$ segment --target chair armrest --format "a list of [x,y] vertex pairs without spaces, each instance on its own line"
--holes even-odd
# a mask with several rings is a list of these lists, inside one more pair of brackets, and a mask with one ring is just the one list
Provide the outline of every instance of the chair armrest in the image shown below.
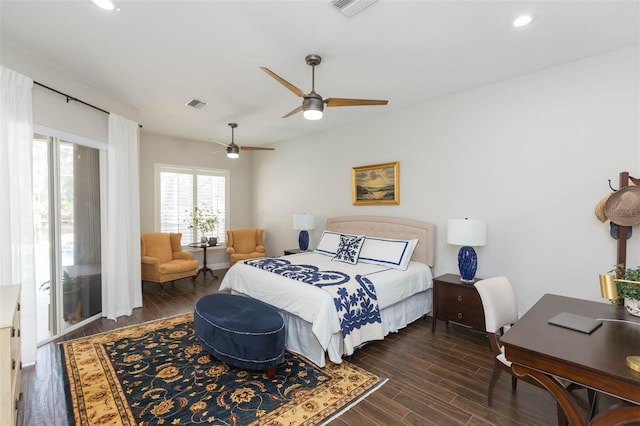
[[152,265],[156,266],[160,264],[160,262],[158,258],[147,256],[142,256],[141,259],[141,263],[146,264]]
[[227,247],[227,249],[226,250],[229,255],[234,254],[235,254],[236,251],[235,248],[231,247]]
[[261,245],[257,245],[259,246],[256,246],[256,252],[265,253],[265,247]]
[[194,256],[194,254],[190,252],[173,252],[173,259],[189,260],[193,260]]

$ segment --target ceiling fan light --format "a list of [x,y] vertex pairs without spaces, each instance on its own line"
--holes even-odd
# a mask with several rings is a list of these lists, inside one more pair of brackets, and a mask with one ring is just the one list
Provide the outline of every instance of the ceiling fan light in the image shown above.
[[318,120],[322,119],[324,113],[320,110],[314,109],[308,109],[303,112],[303,115],[305,119],[310,120]]
[[322,98],[318,95],[317,95],[312,90],[311,96],[305,98],[303,102],[303,115],[305,119],[310,120],[318,120],[322,118],[323,114],[324,104]]
[[227,158],[233,158],[231,159],[239,158],[239,147],[236,145],[234,144],[227,147]]

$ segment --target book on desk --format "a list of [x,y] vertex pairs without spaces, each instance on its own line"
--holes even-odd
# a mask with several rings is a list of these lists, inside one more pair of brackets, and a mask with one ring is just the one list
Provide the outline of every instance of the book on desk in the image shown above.
[[602,325],[602,321],[592,318],[567,312],[563,312],[548,320],[548,323],[554,325],[587,334],[590,334]]

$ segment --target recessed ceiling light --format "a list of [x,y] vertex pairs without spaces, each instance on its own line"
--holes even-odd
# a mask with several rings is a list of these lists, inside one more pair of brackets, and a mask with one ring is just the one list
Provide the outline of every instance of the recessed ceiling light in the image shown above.
[[514,20],[513,25],[515,27],[522,27],[527,25],[531,23],[533,19],[534,18],[530,15],[522,15],[520,16]]
[[95,5],[105,10],[113,10],[116,8],[115,7],[114,3],[110,0],[91,0]]

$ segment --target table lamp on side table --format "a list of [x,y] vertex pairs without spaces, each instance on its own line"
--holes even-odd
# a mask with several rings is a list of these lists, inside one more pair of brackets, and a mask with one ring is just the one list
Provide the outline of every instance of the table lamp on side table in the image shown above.
[[473,282],[477,268],[477,256],[475,251],[472,246],[484,246],[487,242],[487,228],[485,220],[464,218],[466,219],[449,219],[447,227],[447,243],[449,244],[462,246],[459,251],[458,256],[458,264],[462,282]]
[[[640,285],[640,281],[635,281],[615,278],[614,275],[608,274],[600,274],[600,279],[601,297],[611,300],[616,300],[619,298],[617,290],[617,282]],[[640,372],[640,356],[636,355],[631,355],[626,357],[626,363],[628,367],[636,371]],[[633,323],[639,325],[640,323]]]
[[314,229],[314,216],[311,214],[305,213],[293,214],[293,230],[300,230],[299,237],[299,247],[301,251],[305,251],[308,249],[309,241],[309,235],[307,231]]

